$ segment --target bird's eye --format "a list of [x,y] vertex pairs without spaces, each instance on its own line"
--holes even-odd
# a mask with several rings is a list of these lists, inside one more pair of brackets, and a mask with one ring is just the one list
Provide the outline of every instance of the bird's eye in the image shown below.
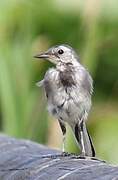
[[58,54],[63,54],[64,52],[61,48],[59,51],[58,49]]

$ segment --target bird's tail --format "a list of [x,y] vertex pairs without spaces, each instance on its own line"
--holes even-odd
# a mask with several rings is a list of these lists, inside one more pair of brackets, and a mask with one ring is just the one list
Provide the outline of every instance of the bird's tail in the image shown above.
[[85,122],[82,122],[80,126],[80,124],[76,124],[74,131],[75,131],[75,136],[77,141],[80,146],[81,150],[81,154],[87,156],[91,157],[95,157],[95,150],[93,145],[92,140],[90,136],[88,131],[87,130]]

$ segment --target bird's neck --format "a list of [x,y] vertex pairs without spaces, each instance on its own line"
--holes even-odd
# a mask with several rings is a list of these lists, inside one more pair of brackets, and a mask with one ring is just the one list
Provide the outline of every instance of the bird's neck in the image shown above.
[[64,71],[68,69],[73,69],[77,67],[81,67],[82,65],[77,61],[73,61],[75,62],[67,62],[69,63],[60,62],[56,65],[56,69],[63,72]]

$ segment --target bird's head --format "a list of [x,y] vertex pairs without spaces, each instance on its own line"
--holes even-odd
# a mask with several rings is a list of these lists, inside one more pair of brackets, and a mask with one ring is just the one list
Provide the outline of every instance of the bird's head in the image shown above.
[[72,63],[73,65],[73,62],[78,60],[79,59],[76,53],[75,52],[70,46],[66,45],[57,45],[55,46],[54,46],[49,49],[45,52],[40,54],[35,55],[34,57],[37,58],[41,58],[46,59],[55,64],[63,63],[67,64],[68,63]]

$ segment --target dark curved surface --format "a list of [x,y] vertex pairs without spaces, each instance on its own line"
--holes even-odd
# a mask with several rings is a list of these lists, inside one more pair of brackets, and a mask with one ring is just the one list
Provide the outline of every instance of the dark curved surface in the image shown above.
[[93,160],[79,159],[74,156],[68,157],[64,157],[60,156],[60,152],[55,150],[50,149],[46,147],[30,141],[28,140],[20,140],[1,135],[0,138],[0,180],[56,180],[60,180],[64,179],[69,180],[93,180],[91,179],[100,180],[117,180],[118,178],[118,167],[112,166],[100,161]]

